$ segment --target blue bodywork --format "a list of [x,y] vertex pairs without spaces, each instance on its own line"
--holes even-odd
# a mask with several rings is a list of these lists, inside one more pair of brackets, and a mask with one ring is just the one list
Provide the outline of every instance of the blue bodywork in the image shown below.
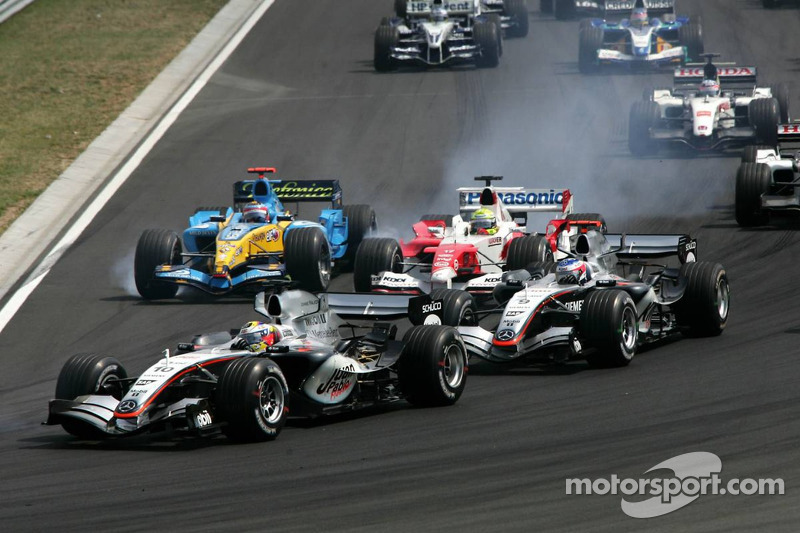
[[[631,66],[652,65],[659,66],[667,64],[684,63],[690,59],[687,47],[682,45],[679,40],[679,29],[689,23],[689,17],[677,17],[674,21],[666,22],[656,18],[651,18],[648,24],[640,28],[631,25],[629,19],[624,19],[616,23],[611,23],[602,19],[592,19],[590,23],[592,27],[603,29],[603,44],[597,51],[597,63],[602,64],[623,64]],[[672,46],[659,52],[659,39]]]

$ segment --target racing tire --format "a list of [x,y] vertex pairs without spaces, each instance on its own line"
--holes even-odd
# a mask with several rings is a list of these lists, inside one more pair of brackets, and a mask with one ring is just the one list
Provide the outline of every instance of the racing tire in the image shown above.
[[228,365],[221,374],[214,394],[215,412],[220,421],[225,422],[222,428],[223,433],[233,442],[253,442],[273,440],[278,436],[288,417],[288,404],[289,392],[287,382],[279,366],[269,358],[248,357],[235,360]]
[[762,3],[763,7],[769,9],[773,8],[777,6],[777,0],[762,0]]
[[348,228],[347,249],[344,258],[351,264],[354,259],[358,247],[365,237],[377,230],[377,219],[374,209],[367,205],[347,205],[343,207],[343,215],[347,220]]
[[726,327],[730,305],[730,292],[727,275],[723,266],[718,263],[704,262],[691,262],[681,265],[680,275],[686,280],[687,284],[682,298],[675,303],[674,308],[679,325],[687,336],[719,336]]
[[515,270],[524,269],[529,263],[540,261],[552,261],[553,257],[553,253],[549,243],[545,237],[540,235],[528,235],[513,239],[508,245],[506,265],[508,270]]
[[491,23],[495,25],[497,29],[497,38],[498,44],[499,56],[502,57],[503,53],[503,31],[501,18],[499,14],[493,13],[486,16],[486,20]]
[[755,163],[757,160],[757,154],[758,150],[775,149],[769,146],[763,145],[749,145],[744,148],[741,158],[741,163]]
[[500,47],[500,28],[493,22],[483,22],[477,21],[473,26],[473,38],[479,49],[479,54],[476,58],[476,66],[479,68],[494,68],[498,66],[501,52]]
[[425,214],[420,217],[420,221],[438,221],[440,220],[445,222],[446,227],[452,227],[453,215],[443,214]]
[[157,267],[164,264],[177,265],[182,263],[181,244],[179,237],[174,231],[158,229],[148,229],[143,232],[136,246],[134,262],[134,272],[135,284],[140,295],[147,300],[155,300],[173,298],[177,293],[178,285],[155,279],[154,274]]
[[541,279],[550,274],[556,271],[557,263],[551,260],[549,261],[537,261],[529,264],[524,268],[531,274],[531,279],[536,280]]
[[553,13],[554,7],[554,0],[540,0],[540,12],[542,13],[549,14]]
[[[82,395],[97,394],[110,395],[120,401],[127,389],[126,382],[117,380],[124,380],[128,377],[125,368],[116,358],[94,353],[79,353],[69,358],[61,369],[57,381],[55,393],[55,399],[72,400]],[[90,439],[103,438],[106,434],[88,424],[75,419],[64,418],[60,422],[64,430],[74,436],[84,439]]]
[[[442,325],[456,327],[461,325],[472,326],[476,326],[478,322],[476,315],[478,308],[471,294],[466,291],[453,289],[442,289],[434,289],[430,294],[431,299],[436,300],[442,300]],[[422,317],[413,317],[409,314],[409,319],[413,325],[423,325]]]
[[688,24],[678,27],[678,38],[680,43],[686,47],[687,54],[690,61],[698,61],[704,52],[703,31],[701,17],[698,17]]
[[785,124],[791,122],[790,109],[790,103],[789,88],[786,83],[780,83],[772,87],[772,94],[777,99],[779,107],[780,122]]
[[576,14],[575,0],[553,0],[554,4],[554,15],[557,20],[566,20],[574,18]]
[[769,222],[769,214],[761,209],[761,199],[762,195],[769,192],[772,180],[770,167],[763,163],[751,163],[747,162],[740,165],[736,175],[735,196],[735,217],[738,224],[743,227],[750,227],[764,225]]
[[597,51],[602,47],[604,38],[604,29],[585,24],[579,33],[579,43],[578,66],[581,73],[586,74],[595,72],[600,68],[597,59]]
[[394,10],[397,16],[404,19],[407,15],[407,0],[394,0]]
[[415,406],[422,407],[446,406],[455,404],[465,389],[468,370],[468,355],[463,340],[455,328],[441,325],[413,326],[405,335],[403,341],[404,346],[397,365],[397,375],[400,388],[408,402]]
[[601,224],[599,231],[603,234],[607,234],[607,227],[606,222],[603,216],[599,213],[572,213],[565,216],[566,220],[575,221],[599,221]]
[[583,303],[580,316],[580,329],[582,338],[596,350],[587,354],[587,361],[591,367],[600,368],[627,366],[635,356],[638,345],[638,325],[636,307],[630,295],[622,290],[598,290],[588,294]]
[[374,67],[377,72],[386,72],[396,70],[397,66],[397,61],[391,57],[391,49],[397,45],[399,41],[399,32],[397,28],[387,25],[380,25],[375,32],[374,45]]
[[638,101],[633,103],[630,113],[629,118],[628,146],[631,153],[636,156],[642,156],[651,155],[657,152],[657,145],[651,137],[650,129],[655,126],[660,118],[660,109],[657,103],[650,101]]
[[505,14],[511,17],[512,21],[512,25],[508,28],[507,33],[508,37],[517,38],[522,38],[527,36],[529,32],[529,14],[526,0],[504,0],[504,8]]
[[400,247],[397,241],[391,238],[369,238],[362,241],[355,255],[353,278],[355,292],[370,292],[372,287],[371,277],[382,272],[402,273],[403,267],[402,262],[403,258]]
[[757,139],[765,144],[773,147],[777,145],[777,128],[780,122],[780,107],[777,98],[759,98],[751,100],[748,109],[749,122],[755,128]]
[[287,272],[293,281],[297,281],[301,288],[310,292],[322,292],[326,290],[330,281],[332,269],[332,261],[329,243],[323,231],[317,227],[301,227],[292,229],[284,234],[284,254]]

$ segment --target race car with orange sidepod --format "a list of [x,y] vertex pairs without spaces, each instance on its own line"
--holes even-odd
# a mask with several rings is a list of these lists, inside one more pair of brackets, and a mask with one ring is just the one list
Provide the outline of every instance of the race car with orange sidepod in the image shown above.
[[[248,323],[240,330],[216,332],[196,336],[189,342],[180,344],[173,355],[167,349],[155,363],[137,377],[128,377],[126,369],[115,357],[87,352],[69,358],[59,374],[46,425],[60,425],[69,433],[83,439],[120,438],[150,432],[169,431],[177,435],[192,436],[222,434],[235,441],[260,441],[276,439],[288,417],[313,417],[404,401],[416,406],[442,406],[455,404],[465,388],[468,366],[465,346],[455,328],[439,325],[412,327],[401,340],[396,340],[397,325],[376,321],[366,326],[350,324],[334,311],[336,294],[317,296],[297,289],[266,295],[259,293],[254,310],[266,317],[266,323]],[[406,315],[406,310],[383,309],[380,301],[388,296],[375,294],[368,314],[370,318]]]

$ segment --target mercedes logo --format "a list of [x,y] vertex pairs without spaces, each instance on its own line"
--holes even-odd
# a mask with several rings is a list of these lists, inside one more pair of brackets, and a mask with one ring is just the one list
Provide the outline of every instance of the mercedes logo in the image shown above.
[[512,339],[515,335],[514,331],[510,329],[505,329],[498,331],[496,335],[496,338],[501,341],[507,341]]
[[137,402],[132,400],[126,400],[121,402],[118,406],[117,411],[121,413],[126,413],[131,412],[135,410],[137,406]]

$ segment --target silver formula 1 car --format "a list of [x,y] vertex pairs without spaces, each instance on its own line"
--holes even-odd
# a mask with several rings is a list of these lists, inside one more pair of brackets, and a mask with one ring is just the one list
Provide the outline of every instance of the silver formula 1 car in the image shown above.
[[[333,311],[335,294],[317,296],[301,291],[288,291],[265,298],[262,292],[256,299],[256,311],[267,317],[268,324],[253,323],[237,333],[221,332],[199,335],[170,355],[169,350],[138,377],[129,377],[123,365],[114,357],[95,354],[76,354],[66,362],[58,378],[54,400],[50,401],[47,425],[61,425],[68,432],[80,438],[95,439],[127,436],[170,428],[184,434],[214,434],[220,431],[237,442],[275,439],[289,416],[311,417],[404,400],[419,406],[453,405],[460,397],[466,384],[467,356],[463,340],[454,328],[443,326],[420,326],[410,329],[401,341],[395,340],[396,325],[375,322],[364,334],[356,335],[357,326],[347,324]],[[379,299],[388,297],[377,295],[367,314],[372,318],[393,315],[394,311],[385,311]],[[349,330],[351,335],[342,336],[341,330]]]
[[[507,364],[558,363],[584,358],[594,367],[627,366],[642,345],[663,339],[678,332],[710,336],[719,335],[726,327],[729,308],[729,285],[725,269],[718,263],[695,262],[697,242],[685,235],[603,235],[595,230],[575,237],[570,259],[555,263],[533,264],[526,270],[508,272],[493,293],[500,306],[494,310],[478,311],[470,295],[463,291],[450,291],[431,301],[430,296],[420,296],[418,306],[438,307],[437,314],[442,323],[457,324],[470,354],[490,362]],[[678,257],[681,266],[671,268],[654,262],[657,258]]]
[[779,125],[777,131],[778,146],[746,146],[736,176],[735,201],[735,215],[738,225],[745,227],[764,225],[769,223],[770,213],[796,211],[800,211],[800,122]]
[[756,66],[714,65],[711,60],[719,54],[706,54],[707,64],[691,64],[674,69],[674,89],[657,89],[645,91],[644,100],[633,103],[629,118],[629,149],[635,155],[655,154],[662,144],[681,144],[699,150],[708,150],[757,143],[775,145],[778,124],[789,120],[789,91],[784,83],[774,87],[757,87]]
[[407,2],[405,17],[384,18],[374,34],[374,68],[378,71],[391,71],[406,63],[429,66],[443,66],[458,63],[471,63],[480,68],[496,67],[502,54],[502,20],[498,13],[485,13],[479,0],[412,0]]

